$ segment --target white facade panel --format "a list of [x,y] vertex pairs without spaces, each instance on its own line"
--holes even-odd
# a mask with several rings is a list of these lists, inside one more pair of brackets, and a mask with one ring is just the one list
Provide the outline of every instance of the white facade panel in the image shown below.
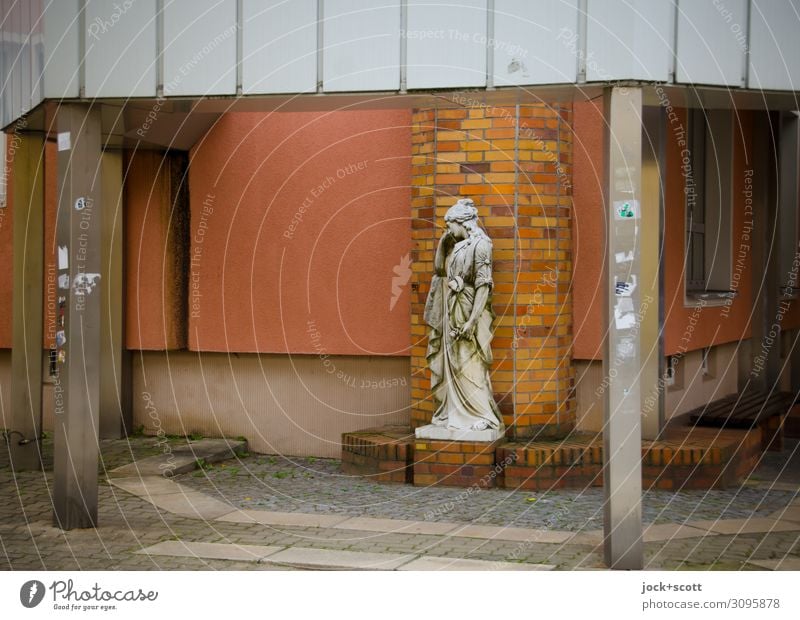
[[21,17],[21,5],[17,2],[11,2],[9,7],[7,20],[10,26],[11,38],[11,43],[7,61],[10,65],[10,77],[7,81],[10,87],[12,107],[18,114],[22,113],[23,96],[22,87],[22,73],[23,69],[21,60],[24,55],[24,50],[25,36],[22,29],[23,25]]
[[39,104],[43,97],[42,87],[44,79],[44,21],[43,16],[44,0],[31,0],[29,5],[30,9],[32,28],[30,41],[31,49],[32,78],[30,102],[32,107]]
[[451,3],[440,0],[413,0],[408,6],[407,31],[400,34],[407,38],[407,89],[455,88],[460,87],[481,87],[486,85],[486,63],[487,19],[486,0],[459,0],[457,10]]
[[317,75],[317,0],[243,0],[243,33],[242,86],[244,94],[265,93],[291,93],[312,92],[316,91]]
[[2,78],[0,82],[0,109],[3,125],[7,124],[12,120],[19,116],[20,112],[17,108],[16,94],[14,90],[14,61],[17,45],[14,41],[13,25],[10,14],[11,5],[8,0],[0,0],[0,50],[0,71],[2,71]]
[[393,0],[326,0],[324,4],[323,67],[323,87],[326,92],[351,91],[397,90],[400,86],[400,40],[401,18],[400,1]]
[[493,76],[495,87],[532,84],[571,83],[576,82],[577,68],[577,50],[574,45],[578,21],[577,0],[542,0],[534,4],[527,0],[495,0],[495,34],[490,44],[493,48]]
[[658,0],[588,0],[587,11],[587,41],[585,62],[587,82],[632,79],[652,81],[668,81],[673,46],[674,5],[670,1]]
[[117,0],[88,0],[86,11],[86,96],[91,97],[151,97],[156,95],[156,0],[139,0],[135,2],[121,3]]
[[774,90],[800,90],[800,0],[753,0],[751,14],[749,88]]
[[79,37],[79,0],[49,0],[44,9],[44,61],[45,65],[44,94],[46,98],[66,98],[79,96],[79,64],[80,60]]
[[744,57],[747,46],[747,29],[746,0],[727,0],[723,2],[685,0],[679,3],[678,18],[676,73],[676,83],[741,87],[744,67]]
[[165,96],[196,95],[234,95],[236,90],[237,23],[236,16],[236,0],[164,0],[164,92]]
[[29,34],[31,27],[29,7],[26,3],[16,2],[11,10],[15,13],[15,28],[19,35],[19,51],[14,63],[14,77],[17,108],[24,111],[30,109],[31,77],[30,50]]

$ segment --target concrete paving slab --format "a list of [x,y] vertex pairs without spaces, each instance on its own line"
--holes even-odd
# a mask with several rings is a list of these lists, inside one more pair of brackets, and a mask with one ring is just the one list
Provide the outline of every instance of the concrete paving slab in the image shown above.
[[768,570],[777,571],[800,571],[800,558],[787,557],[783,559],[753,560],[748,560],[748,563]]
[[797,492],[800,491],[800,487],[797,483],[783,482],[778,482],[766,480],[755,480],[751,479],[746,482],[747,486],[753,486],[760,489],[775,491]]
[[279,512],[256,510],[235,510],[231,512],[229,507],[227,515],[217,517],[221,521],[239,523],[256,523],[266,525],[303,527],[333,527],[351,518],[345,515],[326,515],[316,514]]
[[396,570],[405,571],[547,571],[555,569],[553,565],[505,562],[499,561],[495,562],[491,561],[430,556],[422,556],[401,566]]
[[788,521],[800,522],[800,505],[791,505],[783,509],[779,510],[771,514],[769,518]]
[[685,525],[696,528],[703,529],[726,535],[747,534],[800,530],[800,524],[789,521],[780,521],[770,518],[752,518],[748,519],[737,519],[694,521],[689,522]]
[[193,471],[201,460],[209,464],[234,457],[236,452],[245,451],[247,447],[246,441],[219,439],[203,439],[186,444],[168,445],[170,450],[164,453],[138,460],[132,463],[119,467],[108,472],[109,477],[115,477],[172,476]]
[[589,531],[584,531],[573,534],[566,542],[566,544],[587,545],[597,546],[602,544],[604,536],[603,530],[587,530]]
[[159,508],[178,515],[206,520],[216,519],[232,512],[235,508],[201,492],[191,491],[185,493],[181,492],[172,494],[149,496],[142,497]]
[[458,523],[416,521],[395,519],[387,519],[364,517],[351,517],[334,525],[336,529],[358,530],[374,532],[416,534],[435,535],[444,535],[460,527]]
[[190,455],[177,456],[170,454],[163,454],[142,459],[107,472],[109,477],[128,477],[163,476],[168,477],[193,471],[197,466],[197,459]]
[[461,525],[461,527],[449,533],[450,536],[464,537],[481,539],[550,544],[563,544],[575,535],[571,532],[522,528],[479,525]]
[[293,567],[323,570],[394,570],[407,563],[416,557],[412,554],[403,555],[399,554],[375,553],[333,550],[302,548],[293,547],[264,558],[261,562],[266,563]]
[[163,555],[177,557],[194,557],[206,559],[215,559],[237,561],[249,561],[256,562],[286,548],[285,547],[275,546],[243,545],[224,543],[191,542],[183,541],[164,541],[153,546],[134,552],[138,554],[153,555]]
[[643,535],[643,540],[645,543],[654,542],[662,542],[680,539],[700,537],[711,535],[717,535],[716,533],[708,530],[689,526],[682,524],[671,524],[665,524],[649,525],[644,528]]
[[161,476],[147,476],[143,477],[108,478],[110,484],[130,493],[139,496],[168,494],[180,492],[180,488],[178,484]]

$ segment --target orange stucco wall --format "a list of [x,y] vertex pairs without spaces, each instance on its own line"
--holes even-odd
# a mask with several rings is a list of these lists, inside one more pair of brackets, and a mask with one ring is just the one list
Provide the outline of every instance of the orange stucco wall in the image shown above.
[[[747,251],[741,264],[738,294],[727,311],[722,307],[691,308],[684,305],[684,247],[685,241],[684,180],[681,169],[681,146],[667,127],[664,236],[666,260],[664,266],[664,304],[666,320],[664,338],[665,353],[669,355],[750,337],[749,317],[751,309],[752,253]],[[745,224],[745,171],[753,168],[752,153],[752,113],[740,112],[737,119],[741,125],[734,130],[733,149],[732,197],[733,201],[733,256],[738,258],[737,253],[741,242]],[[687,126],[686,110],[678,110],[683,127]]]
[[189,288],[189,348],[194,350],[219,351],[408,355],[410,252],[410,114],[407,110],[322,113],[227,114],[192,151],[190,167],[191,241]]
[[573,355],[574,359],[602,359],[603,316],[602,311],[602,272],[605,249],[603,190],[604,158],[603,140],[604,128],[602,98],[592,102],[576,102],[573,107],[573,155],[574,159],[573,176],[573,199],[575,250],[573,282],[574,328],[574,340]]

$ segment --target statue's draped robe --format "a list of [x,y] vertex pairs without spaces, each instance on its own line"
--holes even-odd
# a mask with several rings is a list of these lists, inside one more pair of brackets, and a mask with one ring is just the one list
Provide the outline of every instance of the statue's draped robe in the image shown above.
[[446,277],[434,275],[426,305],[424,317],[430,328],[427,358],[431,372],[431,386],[437,408],[432,419],[433,424],[455,429],[469,429],[483,418],[491,429],[503,429],[502,418],[493,397],[489,372],[492,359],[491,347],[493,314],[490,295],[478,318],[472,338],[456,338],[451,332],[462,327],[471,315],[477,289],[481,286],[492,286],[492,243],[486,236],[477,236],[457,242],[446,259]]

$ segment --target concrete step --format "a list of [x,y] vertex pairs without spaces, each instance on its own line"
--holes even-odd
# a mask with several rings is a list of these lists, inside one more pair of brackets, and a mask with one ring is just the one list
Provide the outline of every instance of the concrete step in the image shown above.
[[162,476],[168,477],[193,471],[198,468],[200,462],[212,463],[234,458],[237,452],[245,452],[247,448],[247,442],[243,440],[221,439],[202,439],[184,444],[173,445],[164,444],[164,453],[142,459],[107,472],[110,477],[118,478],[125,477]]

